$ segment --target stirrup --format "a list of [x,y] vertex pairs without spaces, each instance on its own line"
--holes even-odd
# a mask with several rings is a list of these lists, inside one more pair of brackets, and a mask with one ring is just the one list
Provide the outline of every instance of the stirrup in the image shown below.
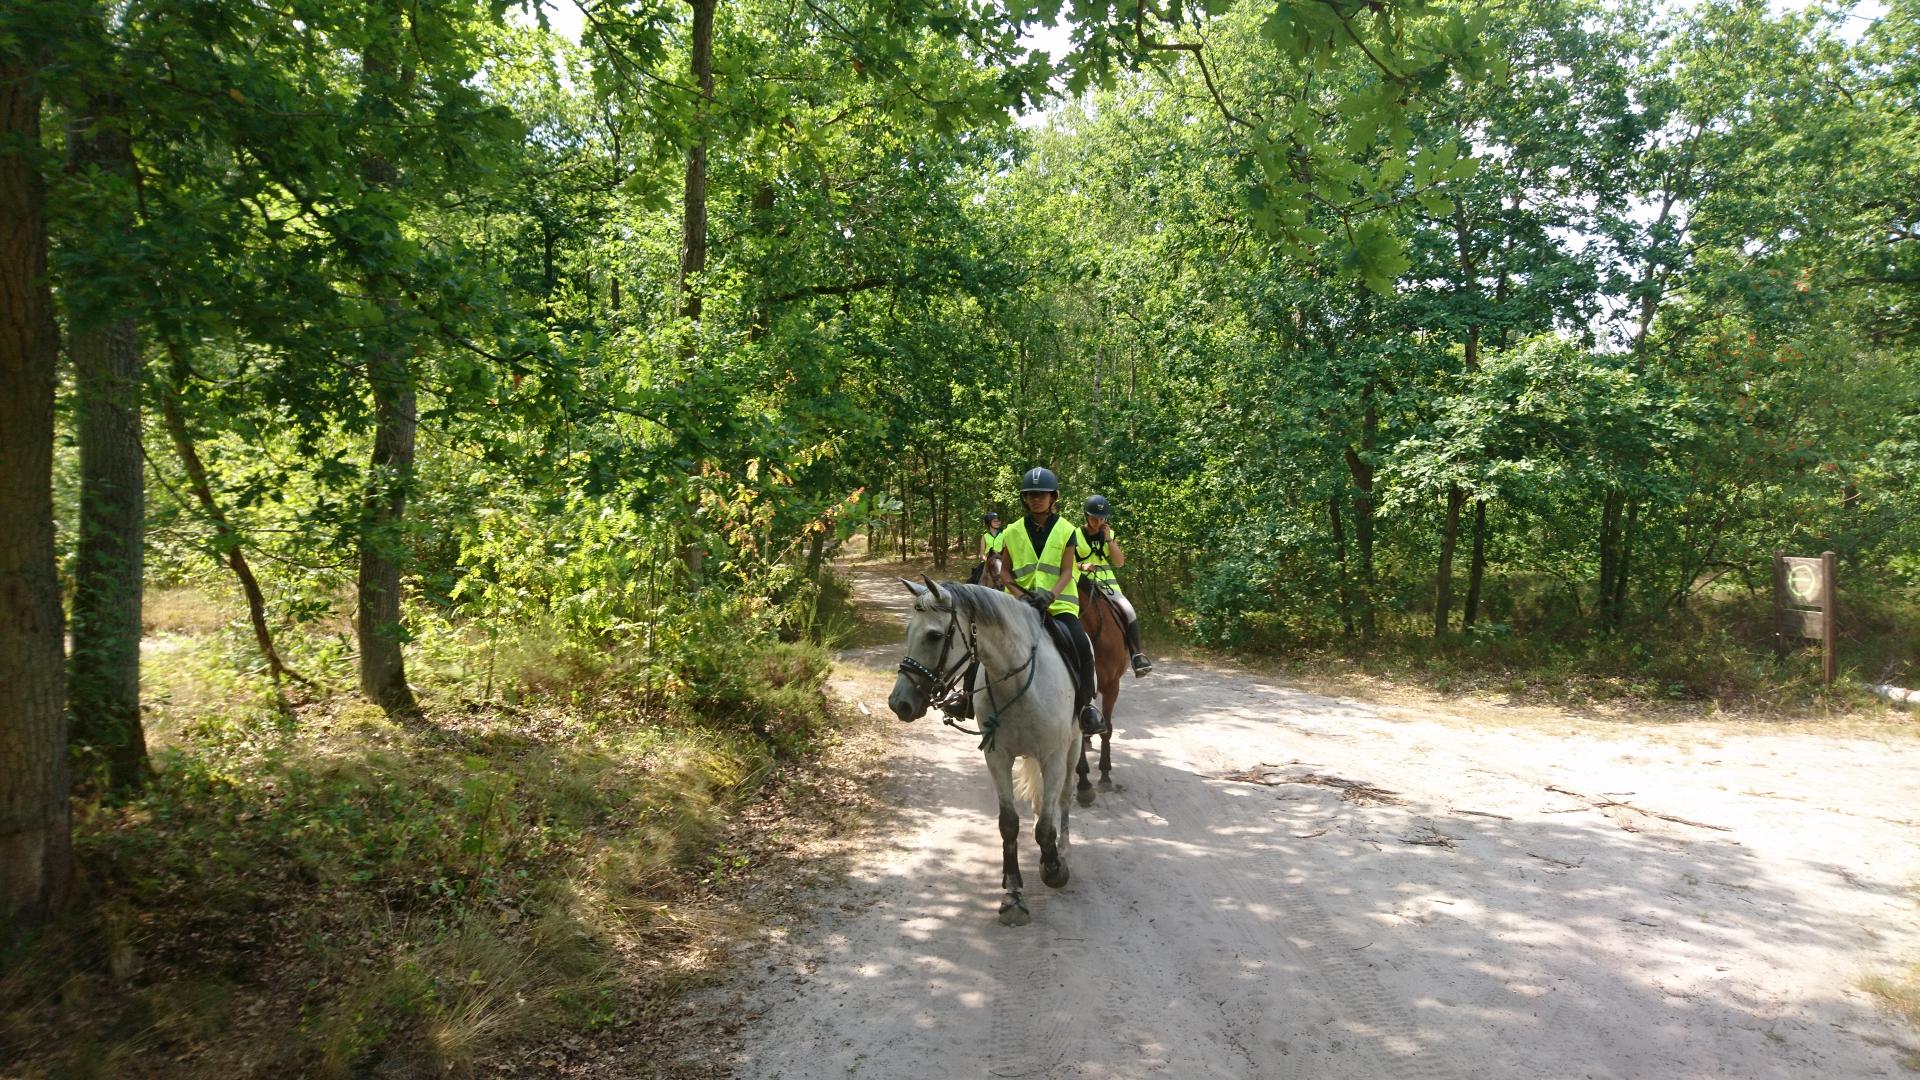
[[1080,710],[1079,725],[1083,734],[1092,735],[1100,734],[1105,728],[1105,722],[1097,706],[1089,703]]
[[1151,673],[1153,669],[1153,664],[1144,653],[1133,653],[1131,660],[1133,672],[1136,678],[1142,677]]

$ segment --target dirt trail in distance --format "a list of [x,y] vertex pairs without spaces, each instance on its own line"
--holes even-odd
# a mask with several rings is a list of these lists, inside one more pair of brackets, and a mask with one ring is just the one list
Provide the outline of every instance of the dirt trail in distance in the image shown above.
[[[811,895],[812,921],[772,943],[743,992],[748,1021],[733,1073],[741,1078],[1301,1078],[1305,1080],[1501,1080],[1902,1076],[1920,1041],[1857,988],[1862,977],[1920,961],[1920,742],[1684,725],[1559,735],[1543,729],[1374,712],[1361,703],[1300,692],[1275,681],[1170,661],[1145,680],[1127,679],[1117,712],[1114,791],[1074,814],[1070,885],[1055,893],[1039,885],[1029,817],[1022,830],[1033,924],[1009,929],[996,922],[998,853],[992,789],[973,741],[929,719],[896,728],[887,797],[894,805],[844,883]],[[837,690],[883,716],[899,638],[842,656]],[[858,572],[859,602],[903,618],[907,596],[889,576]]]

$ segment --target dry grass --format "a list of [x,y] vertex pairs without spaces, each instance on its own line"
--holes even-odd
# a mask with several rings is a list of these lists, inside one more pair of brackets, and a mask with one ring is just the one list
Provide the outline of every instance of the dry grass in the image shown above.
[[145,591],[142,602],[143,631],[148,635],[202,635],[215,633],[230,624],[245,607],[237,593],[192,585],[152,586]]
[[[80,915],[29,952],[0,959],[0,1076],[519,1075],[530,1067],[514,1048],[559,1038],[571,1046],[638,1023],[683,988],[709,980],[751,920],[722,898],[759,860],[731,831],[788,764],[733,721],[643,707],[606,684],[516,707],[431,704],[425,723],[399,725],[354,697],[321,698],[280,714],[260,680],[235,669],[230,634],[202,624],[146,664],[159,774],[146,796],[125,805],[81,807],[75,858],[88,873]],[[797,677],[779,686],[781,709],[824,708],[824,699]],[[182,592],[157,609],[171,628],[195,625],[200,600]]]
[[1916,964],[1904,973],[1892,976],[1870,976],[1861,981],[1862,988],[1879,999],[1883,1006],[1915,1027],[1920,1029],[1920,964]]
[[[1914,964],[1904,972],[1890,975],[1871,975],[1861,980],[1860,987],[1877,999],[1883,1007],[1920,1032],[1920,964]],[[1905,1048],[1902,1058],[1903,1067],[1920,1073],[1920,1051]],[[1920,885],[1915,885],[1908,890],[1915,903],[1920,905]]]

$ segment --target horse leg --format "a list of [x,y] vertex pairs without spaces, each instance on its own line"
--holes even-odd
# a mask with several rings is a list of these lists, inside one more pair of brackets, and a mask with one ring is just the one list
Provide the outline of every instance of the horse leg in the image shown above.
[[1077,741],[1078,748],[1076,770],[1078,776],[1076,791],[1079,803],[1083,806],[1091,806],[1095,799],[1094,788],[1089,779],[1090,772],[1088,754],[1091,736],[1082,736]]
[[1064,802],[1058,795],[1064,791],[1068,770],[1064,749],[1050,755],[1041,764],[1041,781],[1036,787],[1036,812],[1035,839],[1040,849],[1043,884],[1056,889],[1068,884],[1069,874],[1064,857]]
[[1101,790],[1110,791],[1114,788],[1110,776],[1111,769],[1110,746],[1113,730],[1113,713],[1118,694],[1118,677],[1116,676],[1115,685],[1109,689],[1103,702],[1103,714],[1104,722],[1100,737],[1099,769],[1100,773],[1099,786]]
[[1019,817],[1015,806],[1011,771],[1012,765],[1011,755],[991,750],[985,757],[994,782],[998,798],[998,821],[1003,844],[1003,870],[1002,883],[1004,894],[999,911],[1000,923],[1009,926],[1023,926],[1031,922],[1031,916],[1022,899],[1023,884],[1017,861],[1017,845],[1019,830]]
[[[1064,768],[1064,763],[1060,773],[1060,783],[1053,797],[1058,810],[1059,832],[1058,846],[1061,856],[1064,860],[1070,847],[1069,827],[1072,781],[1073,774]],[[1080,758],[1083,765],[1085,761],[1084,741],[1076,736],[1075,743],[1081,747]]]

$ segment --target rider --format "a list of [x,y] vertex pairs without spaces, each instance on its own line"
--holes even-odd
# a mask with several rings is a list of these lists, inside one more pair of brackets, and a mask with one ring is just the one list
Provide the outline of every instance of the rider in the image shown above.
[[997,512],[989,511],[983,515],[983,524],[987,530],[982,534],[977,560],[983,563],[989,555],[999,549],[999,537],[1003,530],[1000,517]]
[[1056,513],[1059,496],[1057,477],[1047,468],[1036,467],[1023,474],[1020,488],[1026,515],[999,534],[1000,551],[1006,552],[1014,582],[1026,591],[1027,601],[1050,615],[1066,629],[1075,649],[1080,676],[1075,709],[1083,733],[1098,733],[1103,727],[1099,709],[1090,702],[1096,689],[1092,645],[1079,620],[1079,561],[1091,558],[1092,550],[1081,531]]
[[983,575],[986,559],[999,550],[1002,531],[1000,516],[996,512],[988,511],[983,516],[983,523],[986,530],[981,537],[976,565],[970,573],[969,584],[980,584]]
[[1138,619],[1133,606],[1121,590],[1115,570],[1125,565],[1125,556],[1108,521],[1111,515],[1111,503],[1103,496],[1096,494],[1088,497],[1084,502],[1085,524],[1082,531],[1093,553],[1092,558],[1081,563],[1080,569],[1113,600],[1123,617],[1125,638],[1131,653],[1132,670],[1137,678],[1151,673],[1152,665],[1142,650]]

